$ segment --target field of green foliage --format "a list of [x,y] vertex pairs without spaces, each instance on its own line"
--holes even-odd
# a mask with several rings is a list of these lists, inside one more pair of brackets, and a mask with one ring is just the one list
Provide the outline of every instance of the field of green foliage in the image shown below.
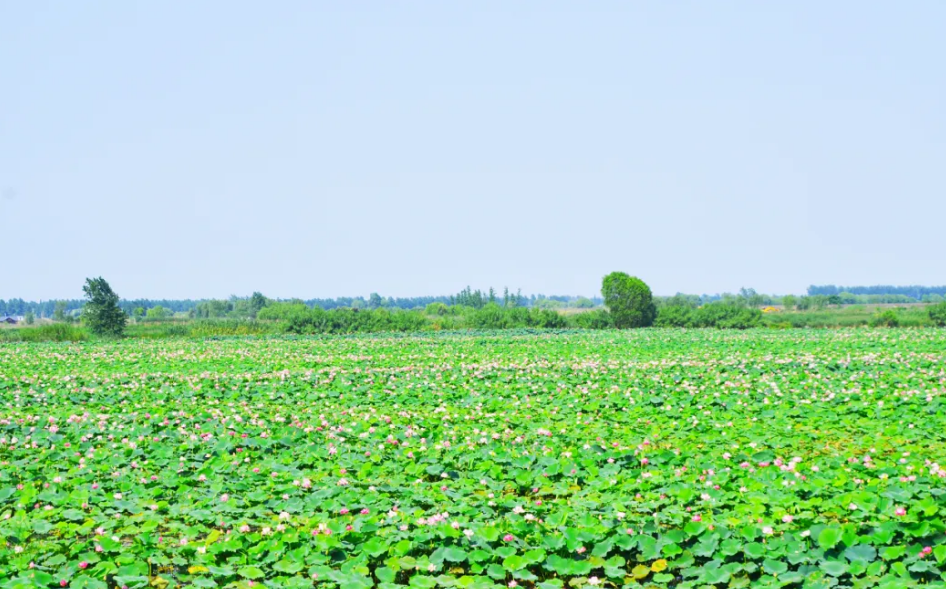
[[0,344],[0,588],[338,587],[342,589],[454,588],[705,587],[946,587],[946,360],[946,330],[651,330],[453,335],[128,340],[111,342]]

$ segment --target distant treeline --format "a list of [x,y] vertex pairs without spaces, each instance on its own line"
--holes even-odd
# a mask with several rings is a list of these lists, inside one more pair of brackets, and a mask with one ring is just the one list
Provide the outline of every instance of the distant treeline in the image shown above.
[[896,286],[886,285],[864,286],[845,286],[825,285],[817,286],[813,285],[808,287],[808,295],[824,295],[828,296],[849,293],[855,295],[899,295],[909,297],[920,302],[926,295],[937,295],[941,297],[946,297],[946,286]]
[[[475,290],[468,287],[455,295],[407,297],[384,297],[374,292],[367,297],[350,297],[299,299],[269,299],[258,293],[248,297],[232,296],[226,299],[122,299],[118,305],[130,316],[145,316],[148,310],[159,308],[168,314],[185,313],[194,318],[251,317],[262,307],[261,300],[266,301],[301,303],[311,308],[320,308],[324,310],[343,309],[390,309],[413,310],[423,309],[432,303],[469,306],[478,309],[492,302],[505,306],[532,307],[551,309],[571,307],[586,308],[600,306],[603,302],[600,297],[534,294],[526,296],[517,291],[514,295],[507,289],[500,295],[491,287],[487,291]],[[42,318],[54,317],[58,303],[64,312],[71,315],[78,315],[86,301],[81,299],[53,300],[35,302],[14,298],[9,300],[0,299],[0,316],[24,316],[30,313]]]
[[[544,309],[589,308],[601,306],[604,301],[599,297],[533,294],[523,296],[520,291],[512,293],[506,288],[501,294],[491,287],[484,291],[467,287],[455,295],[407,297],[384,297],[374,292],[370,296],[300,299],[269,299],[258,293],[248,297],[231,296],[227,299],[122,299],[118,305],[130,316],[145,317],[150,309],[158,309],[157,317],[184,313],[193,318],[252,318],[265,302],[291,302],[325,310],[344,309],[381,309],[420,310],[434,303],[463,306],[480,309],[491,303],[504,307],[519,307]],[[938,303],[946,299],[946,286],[855,286],[815,285],[808,287],[810,306],[865,304]],[[692,295],[678,294],[673,297],[656,297],[657,302],[686,300],[696,306],[719,301],[743,300],[751,307],[785,304],[793,308],[799,300],[803,311],[806,307],[806,297],[767,295],[745,288],[736,293]],[[24,316],[31,313],[40,318],[50,318],[55,316],[58,304],[61,310],[68,315],[77,317],[86,301],[81,299],[33,301],[14,298],[0,301],[0,316]]]

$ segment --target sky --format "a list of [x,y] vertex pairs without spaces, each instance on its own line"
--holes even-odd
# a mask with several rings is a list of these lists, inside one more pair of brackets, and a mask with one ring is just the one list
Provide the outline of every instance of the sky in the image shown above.
[[796,2],[695,1],[369,2],[214,0],[165,2],[0,0],[0,298],[79,298],[85,277],[103,275],[124,298],[211,298],[261,291],[269,297],[404,296],[451,294],[468,285],[546,294],[597,294],[604,274],[618,269],[640,277],[658,294],[734,292],[743,286],[770,293],[802,293],[809,284],[946,284],[946,66],[946,4],[940,0]]

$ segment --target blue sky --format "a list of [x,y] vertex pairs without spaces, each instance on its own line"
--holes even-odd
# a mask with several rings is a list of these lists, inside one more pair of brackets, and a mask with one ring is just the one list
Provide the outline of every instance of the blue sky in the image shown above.
[[946,214],[946,36],[946,4],[940,1],[884,2],[399,2],[229,1],[0,2],[0,168],[0,298],[79,298],[84,277],[102,274],[124,298],[222,297],[259,290],[272,297],[446,294],[468,285],[520,288],[525,292],[597,294],[603,274],[618,269],[640,276],[659,294],[732,292],[744,286],[767,292],[801,292],[810,284],[946,283],[943,225]]

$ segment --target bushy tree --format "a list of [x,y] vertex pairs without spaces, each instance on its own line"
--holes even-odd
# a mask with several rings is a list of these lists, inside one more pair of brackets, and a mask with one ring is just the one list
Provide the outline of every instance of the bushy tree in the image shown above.
[[565,307],[565,304],[559,301],[543,297],[544,298],[537,299],[533,304],[533,308],[544,309],[559,309]]
[[92,332],[99,335],[122,336],[126,323],[126,316],[119,306],[119,296],[112,290],[110,286],[103,278],[87,278],[83,291],[87,301],[83,308],[82,319]]
[[249,304],[251,311],[251,316],[256,317],[260,310],[266,307],[271,302],[263,295],[258,291],[253,293],[250,299]]
[[896,311],[892,309],[887,309],[871,317],[869,324],[871,327],[898,327],[900,323],[899,317]]
[[586,297],[579,297],[573,301],[572,306],[576,308],[589,309],[594,307],[594,302],[590,299]]
[[946,327],[946,302],[942,302],[928,308],[929,316],[933,324],[940,327]]
[[797,302],[797,298],[793,295],[783,295],[781,302],[785,310],[793,310]]
[[25,314],[24,318],[26,325],[30,325],[34,324],[35,320],[35,315],[33,311],[29,311]]
[[147,310],[146,315],[147,319],[154,320],[162,320],[167,318],[171,314],[164,307],[159,305],[151,308]]
[[382,307],[382,297],[377,293],[370,293],[368,301],[368,309],[376,309]]
[[604,277],[602,285],[602,292],[605,303],[613,317],[615,328],[629,328],[646,327],[652,325],[657,314],[651,290],[642,280],[622,272],[614,272]]

